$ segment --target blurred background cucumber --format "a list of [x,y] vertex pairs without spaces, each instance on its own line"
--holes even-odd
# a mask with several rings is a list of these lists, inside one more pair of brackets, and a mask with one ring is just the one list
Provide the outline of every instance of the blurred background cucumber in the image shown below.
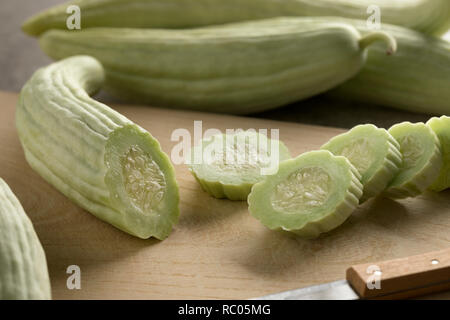
[[247,114],[275,108],[319,94],[339,85],[356,75],[365,64],[368,47],[380,41],[384,47],[384,59],[390,59],[386,53],[393,54],[396,49],[396,41],[384,32],[373,31],[361,36],[353,26],[342,22],[315,18],[294,17],[290,18],[275,18],[210,27],[180,30],[112,28],[89,28],[76,32],[61,30],[49,30],[41,36],[39,42],[44,52],[54,59],[61,59],[74,55],[89,55],[95,57],[104,65],[106,72],[106,89],[124,99],[164,107],[236,114]]
[[[382,24],[382,30],[393,36],[398,43],[398,53],[386,58],[386,46],[382,42],[370,47],[367,60],[361,70],[352,68],[357,64],[347,64],[340,61],[341,47],[330,43],[336,40],[332,33],[324,31],[324,26],[339,23],[356,27],[364,36],[373,31],[367,27],[366,21],[334,17],[271,19],[178,31],[157,29],[132,29],[88,28],[76,32],[64,30],[49,30],[40,37],[41,48],[52,58],[59,59],[78,54],[93,55],[105,65],[107,72],[107,85],[112,93],[131,101],[147,103],[163,106],[209,111],[247,114],[288,104],[328,90],[355,76],[330,93],[334,97],[438,115],[450,113],[450,42],[406,28],[387,24]],[[284,81],[274,80],[281,70],[270,66],[284,58],[283,69],[289,66],[293,73],[297,68],[309,66],[308,70]],[[287,42],[277,42],[276,47],[284,46],[289,49],[278,48],[269,55],[269,49],[275,42],[269,38],[281,33],[273,31],[287,27],[285,21],[290,21],[291,29],[286,31]],[[317,37],[301,38],[301,30],[316,25]],[[252,81],[252,76],[265,74],[272,69],[274,81]],[[233,81],[238,75],[248,69],[249,81]],[[226,82],[212,90],[212,78]],[[259,72],[253,73],[249,70],[253,64],[259,64]],[[203,83],[192,73],[199,73],[209,81]],[[244,90],[252,83],[257,86],[261,89]],[[335,68],[328,60],[335,55]],[[237,90],[246,91],[246,95],[236,95]],[[293,36],[293,28],[298,28],[298,36]],[[176,76],[170,71],[177,65]],[[282,88],[278,90],[272,90],[275,85]],[[316,45],[320,39],[324,41],[321,45]],[[203,50],[199,47],[203,41]],[[249,45],[237,45],[244,42]],[[312,78],[311,71],[316,70]],[[172,74],[169,80],[166,74]],[[320,69],[321,60],[324,67]],[[239,69],[232,71],[233,66]],[[267,37],[261,40],[266,33]]]
[[[348,0],[344,1],[330,0],[307,1],[303,0],[255,0],[251,1],[187,0],[168,0],[164,1],[148,0],[137,1],[85,0],[65,3],[61,0],[43,0],[38,2],[29,0],[19,0],[3,3],[0,15],[2,28],[0,54],[2,61],[0,61],[4,76],[0,80],[0,89],[19,90],[23,83],[36,68],[49,62],[37,48],[38,42],[19,33],[20,25],[27,21],[22,28],[29,33],[40,34],[48,28],[66,28],[65,22],[69,14],[65,12],[70,3],[80,5],[82,13],[81,26],[84,31],[93,26],[123,27],[128,26],[147,28],[155,25],[169,28],[192,27],[229,22],[217,18],[255,20],[271,15],[297,15],[299,9],[304,9],[303,15],[337,15],[344,17],[360,18],[360,21],[341,18],[354,25],[363,34],[367,30],[368,6],[374,4],[380,6],[382,30],[389,32],[398,40],[398,52],[387,60],[382,45],[373,44],[368,52],[367,63],[356,76],[334,90],[285,107],[252,115],[259,117],[348,128],[362,122],[371,122],[386,128],[397,122],[408,120],[414,122],[427,120],[431,114],[448,114],[449,50],[449,43],[437,39],[448,26],[450,0],[409,0],[387,1]],[[102,92],[99,97],[104,102],[128,102]],[[96,19],[107,14],[108,19]],[[388,25],[388,21],[400,26]],[[55,4],[53,9],[45,9]],[[185,24],[189,19],[191,24]]]
[[439,34],[446,31],[449,27],[450,0],[357,0],[211,0],[76,0],[45,10],[26,21],[22,29],[30,35],[37,36],[50,29],[66,29],[67,7],[70,3],[79,6],[83,14],[83,28],[100,27],[160,28],[188,28],[242,21],[269,18],[281,16],[336,16],[359,19],[368,15],[368,8],[373,5],[377,5],[381,9],[383,23],[400,25],[426,33]]

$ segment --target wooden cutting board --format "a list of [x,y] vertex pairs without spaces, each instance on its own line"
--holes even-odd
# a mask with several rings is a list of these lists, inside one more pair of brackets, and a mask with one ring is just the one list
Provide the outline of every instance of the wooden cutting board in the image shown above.
[[[204,193],[183,164],[175,167],[181,195],[181,214],[179,223],[166,241],[136,239],[101,221],[75,205],[32,171],[26,162],[14,126],[14,114],[17,94],[0,92],[0,177],[4,178],[18,197],[33,222],[47,255],[54,299],[244,299],[344,278],[346,268],[351,265],[401,257],[450,247],[450,191],[439,193],[427,193],[416,198],[397,201],[386,199],[373,199],[361,206],[341,227],[315,240],[304,240],[269,230],[248,214],[246,203],[215,199]],[[116,106],[117,110],[149,131],[159,140],[164,150],[169,154],[176,143],[170,140],[173,129],[186,128],[192,132],[194,120],[203,120],[203,129],[216,128],[223,130],[227,128],[280,128],[280,137],[295,155],[318,148],[330,138],[343,131],[338,129],[231,116],[168,110],[139,106]],[[78,265],[81,270],[81,290],[69,290],[66,285],[68,275],[65,271],[69,265]]]

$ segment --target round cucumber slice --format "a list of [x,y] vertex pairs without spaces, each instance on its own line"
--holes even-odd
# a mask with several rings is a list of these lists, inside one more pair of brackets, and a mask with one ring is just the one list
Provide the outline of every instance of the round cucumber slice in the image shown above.
[[389,184],[385,194],[390,197],[395,198],[415,197],[425,191],[438,177],[442,166],[442,160],[440,143],[435,133],[428,126],[423,123],[402,122],[393,126],[388,131],[399,143],[401,152],[403,157],[403,161],[399,172]]
[[446,116],[441,116],[440,118],[436,117],[431,118],[426,124],[434,131],[438,138],[440,142],[443,161],[442,167],[439,174],[438,178],[433,183],[430,188],[431,190],[436,191],[441,191],[446,189],[450,187],[450,117]]
[[218,134],[202,140],[191,152],[189,168],[191,172],[204,190],[214,197],[219,198],[227,198],[231,200],[246,200],[251,190],[252,186],[263,178],[265,174],[275,174],[281,161],[291,158],[290,154],[287,148],[281,141],[270,139],[266,136],[255,131],[239,131],[232,134]]
[[270,229],[289,231],[306,238],[314,238],[339,226],[348,218],[357,206],[363,191],[358,171],[345,157],[337,156],[326,150],[306,152],[296,158],[283,161],[280,165],[277,175],[268,176],[260,182],[254,185],[248,199],[250,213]]
[[360,200],[361,203],[372,197],[374,197],[384,191],[388,184],[398,172],[402,162],[402,156],[399,150],[399,143],[384,129],[378,128],[371,124],[364,124],[355,127],[349,131],[333,138],[327,143],[321,147],[321,149],[330,151],[334,154],[344,156],[355,166],[361,175],[361,181],[364,187],[363,194]]

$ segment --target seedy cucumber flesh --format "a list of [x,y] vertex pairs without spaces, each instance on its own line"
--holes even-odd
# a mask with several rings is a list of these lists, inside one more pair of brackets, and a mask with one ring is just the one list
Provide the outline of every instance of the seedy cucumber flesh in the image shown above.
[[254,185],[248,199],[250,213],[270,229],[289,231],[306,238],[314,238],[341,225],[351,214],[357,206],[362,193],[362,185],[359,180],[360,176],[357,170],[344,156],[334,156],[331,152],[324,150],[304,153],[296,158],[283,161],[280,165],[278,175],[268,176],[260,182]]

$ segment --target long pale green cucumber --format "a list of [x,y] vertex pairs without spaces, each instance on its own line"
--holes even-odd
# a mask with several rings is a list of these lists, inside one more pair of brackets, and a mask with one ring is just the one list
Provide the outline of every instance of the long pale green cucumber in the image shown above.
[[357,206],[362,193],[362,185],[359,180],[360,176],[357,170],[345,157],[332,155],[329,151],[328,150],[312,151],[301,155],[296,158],[284,161],[280,164],[278,173],[267,177],[254,185],[248,199],[250,213],[267,227],[273,230],[283,230],[292,232],[306,238],[314,238],[339,226],[348,218]]
[[439,118],[435,117],[431,118],[427,123],[427,124],[436,134],[440,142],[441,146],[443,161],[442,167],[438,178],[433,183],[429,189],[436,191],[441,191],[450,188],[450,116],[443,116]]
[[396,41],[386,33],[374,32],[363,37],[351,26],[340,23],[318,22],[310,18],[277,18],[201,29],[179,30],[91,28],[75,32],[59,30],[50,30],[40,37],[41,48],[52,58],[59,59],[78,54],[90,55],[100,60],[106,70],[106,88],[123,98],[165,107],[183,108],[226,113],[244,114],[274,108],[321,93],[346,81],[359,72],[364,63],[366,55],[365,48],[380,40],[387,48],[384,52],[393,53],[396,49]]
[[104,74],[101,64],[92,57],[76,56],[37,70],[22,90],[16,113],[16,126],[28,164],[46,180],[73,201],[99,218],[130,234],[142,238],[155,237],[162,240],[169,235],[173,224],[177,222],[179,211],[178,207],[179,195],[173,167],[168,157],[161,149],[157,140],[146,131],[107,106],[92,99],[89,94],[97,91],[103,82]]
[[435,133],[427,126],[423,123],[416,123],[404,122],[392,126],[388,131],[399,143],[403,161],[399,172],[389,184],[384,194],[394,198],[400,198],[413,197],[418,195],[425,191],[438,177],[441,170],[443,161],[441,151],[441,145]]
[[253,131],[238,131],[230,134],[218,134],[202,140],[193,150],[189,167],[191,172],[204,190],[214,197],[219,198],[227,198],[231,200],[246,200],[254,184],[262,179],[267,175],[277,174],[279,162],[291,158],[290,154],[287,148],[281,141],[269,139],[266,135]]
[[31,222],[19,201],[4,180],[0,179],[0,300],[46,300],[51,299],[51,289],[45,253]]
[[399,150],[400,147],[398,143],[385,129],[379,128],[371,124],[357,125],[349,131],[332,138],[332,139],[320,148],[331,151],[333,154],[347,157],[352,164],[354,165],[361,175],[361,181],[365,191],[360,199],[361,203],[372,197],[375,197],[385,190],[388,184],[398,172],[402,162],[402,156]]
[[268,18],[283,16],[338,16],[366,20],[375,12],[370,10],[375,5],[379,8],[381,21],[385,23],[400,25],[427,33],[442,33],[448,29],[450,13],[450,4],[448,0],[357,0],[210,0],[78,0],[59,5],[43,11],[26,21],[22,27],[25,32],[35,37],[50,29],[67,29],[66,22],[69,16],[67,12],[70,5],[77,5],[81,12],[81,28],[102,27],[161,28],[184,28]]
[[[435,38],[409,29],[382,23],[381,30],[390,34],[397,40],[398,48],[397,53],[386,60],[384,47],[377,44],[372,45],[368,52],[367,62],[356,76],[330,92],[329,94],[336,97],[398,108],[404,110],[429,114],[444,115],[450,114],[450,92],[449,88],[450,78],[450,42],[443,39]],[[367,28],[365,21],[346,19],[336,19],[340,21],[354,25],[363,35],[373,31]]]

